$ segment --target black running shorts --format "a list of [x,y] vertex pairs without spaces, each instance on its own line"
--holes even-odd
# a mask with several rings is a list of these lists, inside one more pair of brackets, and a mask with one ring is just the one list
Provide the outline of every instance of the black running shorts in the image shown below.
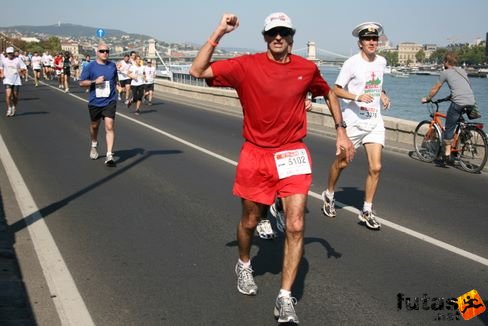
[[116,101],[115,101],[108,103],[110,104],[104,107],[98,107],[90,105],[88,105],[90,117],[91,121],[93,122],[97,121],[106,117],[110,118],[115,119],[116,111]]

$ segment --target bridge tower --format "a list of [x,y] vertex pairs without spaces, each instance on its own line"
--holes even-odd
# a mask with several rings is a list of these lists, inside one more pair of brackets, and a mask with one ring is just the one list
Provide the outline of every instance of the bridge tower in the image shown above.
[[316,54],[316,43],[313,41],[308,41],[307,44],[307,59],[315,62],[318,61]]
[[150,39],[146,42],[148,42],[148,47],[146,55],[147,57],[152,59],[156,58],[156,42],[154,39]]

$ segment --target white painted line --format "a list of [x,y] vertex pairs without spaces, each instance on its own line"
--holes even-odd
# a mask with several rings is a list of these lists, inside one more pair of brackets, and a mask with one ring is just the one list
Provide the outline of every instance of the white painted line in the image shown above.
[[[470,259],[483,265],[488,266],[488,259],[456,247],[449,244],[413,230],[395,223],[387,220],[383,218],[377,217],[377,219],[382,225],[387,226],[393,229],[426,242],[464,257]],[[341,208],[352,213],[356,216],[360,213],[358,209],[354,207],[345,205],[345,204],[336,201],[336,206]],[[309,191],[309,196],[313,197],[322,201],[322,195]]]
[[21,212],[27,226],[35,250],[37,255],[62,325],[84,325],[88,326],[95,325],[70,273],[48,228],[39,210],[9,152],[5,144],[2,136],[0,134],[0,157],[13,190]]

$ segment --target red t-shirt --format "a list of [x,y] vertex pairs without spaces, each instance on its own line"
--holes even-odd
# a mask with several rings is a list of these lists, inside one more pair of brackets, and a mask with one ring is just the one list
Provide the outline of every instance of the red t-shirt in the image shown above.
[[54,59],[54,63],[56,71],[57,70],[62,70],[63,68],[63,57],[59,56],[56,56]]
[[248,141],[258,146],[265,147],[277,147],[302,140],[306,135],[306,122],[305,99],[307,92],[311,91],[313,96],[327,96],[330,89],[327,83],[321,76],[317,66],[312,62],[298,56],[290,55],[290,62],[283,64],[270,60],[265,52],[251,55],[246,55],[227,60],[212,62],[211,65],[214,77],[206,81],[209,86],[231,87],[236,89],[243,109],[244,120],[243,137]]

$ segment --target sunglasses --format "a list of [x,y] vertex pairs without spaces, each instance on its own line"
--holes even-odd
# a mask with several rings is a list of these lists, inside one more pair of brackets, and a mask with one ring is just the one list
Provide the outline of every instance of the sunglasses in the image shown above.
[[276,37],[278,33],[281,37],[287,37],[294,34],[294,32],[292,29],[286,28],[274,28],[270,30],[265,32],[264,34],[271,37]]
[[97,51],[100,53],[107,53],[107,54],[111,51],[108,49],[101,49]]

